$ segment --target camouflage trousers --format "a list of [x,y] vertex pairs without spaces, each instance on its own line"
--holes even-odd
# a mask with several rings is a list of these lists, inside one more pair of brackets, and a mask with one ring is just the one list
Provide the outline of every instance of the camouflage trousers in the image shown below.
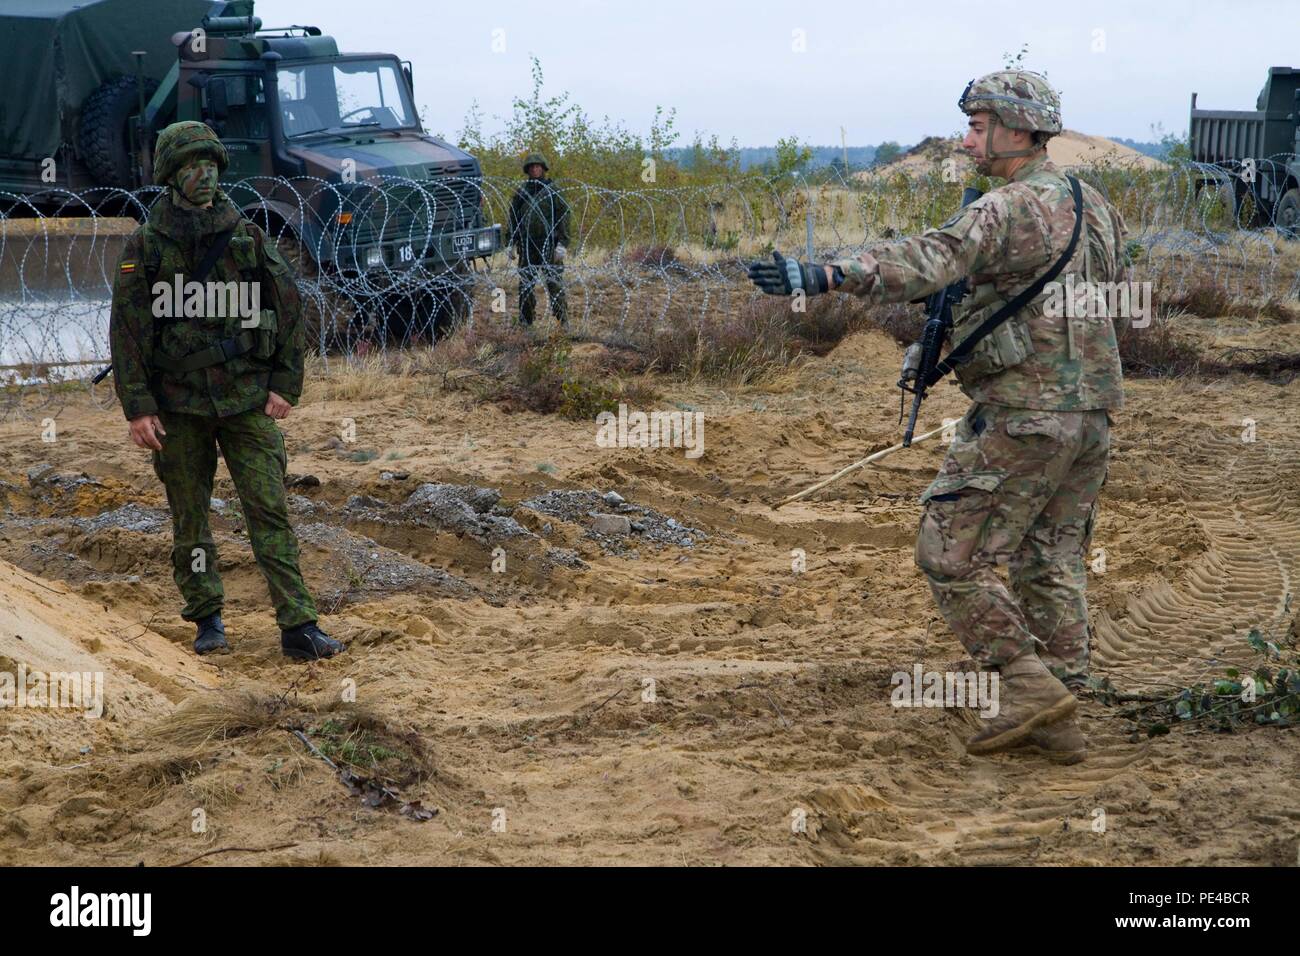
[[166,435],[160,439],[164,450],[153,453],[154,471],[164,484],[173,522],[172,560],[174,580],[185,602],[181,617],[194,622],[221,610],[225,594],[217,568],[217,554],[208,519],[219,446],[238,493],[252,550],[268,585],[278,624],[282,629],[318,620],[316,607],[298,569],[299,547],[288,520],[284,479],[287,463],[283,435],[276,423],[259,408],[224,418],[180,413],[159,412]]
[[[916,563],[926,575],[942,615],[976,663],[985,668],[1000,666],[1032,646],[1059,679],[1080,684],[1089,674],[1089,653],[1085,566],[1099,494],[1106,478],[1110,426],[1106,410],[1051,412],[975,404],[961,420],[938,476],[922,495],[924,509],[916,549]],[[997,569],[1008,566],[1006,581]]]
[[567,299],[563,281],[563,266],[558,264],[537,265],[522,263],[519,270],[519,297],[521,320],[525,325],[532,325],[535,319],[536,303],[535,286],[543,281],[548,293],[551,310],[557,321],[563,324],[567,322]]

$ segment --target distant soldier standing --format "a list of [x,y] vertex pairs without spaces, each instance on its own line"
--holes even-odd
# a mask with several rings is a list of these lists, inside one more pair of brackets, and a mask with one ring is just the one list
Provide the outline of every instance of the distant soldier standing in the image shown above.
[[[1121,280],[1124,224],[1118,212],[1093,188],[1079,183],[1082,224],[1068,259],[1077,219],[1074,186],[1046,156],[1046,141],[1061,130],[1059,98],[1042,76],[1025,71],[1000,71],[971,82],[958,103],[970,120],[964,144],[980,173],[1009,180],[955,214],[944,226],[905,240],[875,244],[859,258],[812,266],[787,259],[751,265],[749,274],[763,290],[774,294],[842,289],[877,303],[914,301],[969,276],[971,293],[954,314],[951,344],[971,350],[955,372],[963,391],[975,402],[960,422],[938,477],[921,496],[924,509],[915,555],[944,618],[979,666],[1000,669],[1000,712],[967,742],[968,752],[984,755],[1026,743],[1065,763],[1083,759],[1087,745],[1073,717],[1077,705],[1071,691],[1085,684],[1089,668],[1085,557],[1107,468],[1109,411],[1122,405],[1121,367],[1112,318],[1048,314],[1042,291],[982,338],[974,331],[1061,261],[1058,282],[1073,273],[1078,284]],[[1010,589],[996,569],[1009,563]]]
[[[286,456],[283,436],[274,419],[285,418],[302,393],[304,338],[299,297],[289,266],[261,229],[246,220],[216,184],[228,161],[227,152],[209,126],[193,121],[173,124],[159,134],[155,151],[155,183],[168,187],[151,208],[146,222],[130,238],[120,258],[113,293],[109,335],[117,390],[135,445],[153,450],[153,467],[165,488],[173,520],[172,564],[175,581],[185,601],[181,617],[196,624],[196,653],[228,652],[221,615],[224,596],[208,516],[219,446],[240,498],[253,552],[269,586],[286,655],[299,659],[327,658],[345,649],[317,627],[317,610],[299,572],[297,540],[288,522],[284,482]],[[227,284],[221,306],[213,310],[214,295],[206,294],[177,311],[173,288],[203,281]],[[250,317],[230,306],[255,294],[263,307]]]
[[523,161],[523,171],[528,178],[516,191],[511,200],[508,223],[509,240],[519,261],[519,295],[521,319],[524,325],[531,326],[535,318],[535,286],[540,280],[545,282],[552,312],[561,326],[567,326],[567,301],[562,278],[569,240],[570,207],[551,179],[545,177],[550,168],[541,154],[531,153]]

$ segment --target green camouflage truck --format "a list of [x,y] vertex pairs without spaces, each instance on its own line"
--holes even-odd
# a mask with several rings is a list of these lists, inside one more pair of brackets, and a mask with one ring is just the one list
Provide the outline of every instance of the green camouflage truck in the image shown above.
[[481,169],[476,158],[423,130],[414,105],[411,67],[390,53],[340,53],[336,41],[310,25],[265,29],[248,0],[0,0],[0,59],[5,65],[4,94],[0,104],[0,211],[6,216],[104,214],[142,217],[149,204],[129,192],[151,184],[151,147],[160,129],[179,120],[202,120],[217,130],[231,157],[222,188],[272,235],[296,241],[320,270],[341,278],[355,302],[409,282],[463,289],[476,261],[493,254],[501,245],[501,227],[484,222]]
[[1272,67],[1253,111],[1198,109],[1196,92],[1192,94],[1189,130],[1192,159],[1204,165],[1200,186],[1224,196],[1238,222],[1244,226],[1272,225],[1291,238],[1300,237],[1300,68]]

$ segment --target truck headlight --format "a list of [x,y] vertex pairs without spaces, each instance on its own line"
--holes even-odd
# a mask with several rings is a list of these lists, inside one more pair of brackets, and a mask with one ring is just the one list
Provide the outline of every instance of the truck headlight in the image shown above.
[[494,245],[494,235],[488,231],[479,235],[477,241],[477,249],[484,252],[493,250]]
[[366,268],[377,268],[384,265],[383,251],[379,246],[366,248],[365,261]]

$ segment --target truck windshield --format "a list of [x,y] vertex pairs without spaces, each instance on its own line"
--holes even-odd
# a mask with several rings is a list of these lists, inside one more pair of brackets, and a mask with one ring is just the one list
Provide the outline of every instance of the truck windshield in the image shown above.
[[362,127],[389,129],[412,128],[415,124],[404,80],[399,74],[394,62],[382,60],[368,60],[281,66],[278,71],[278,96],[286,137],[325,131],[342,131]]

